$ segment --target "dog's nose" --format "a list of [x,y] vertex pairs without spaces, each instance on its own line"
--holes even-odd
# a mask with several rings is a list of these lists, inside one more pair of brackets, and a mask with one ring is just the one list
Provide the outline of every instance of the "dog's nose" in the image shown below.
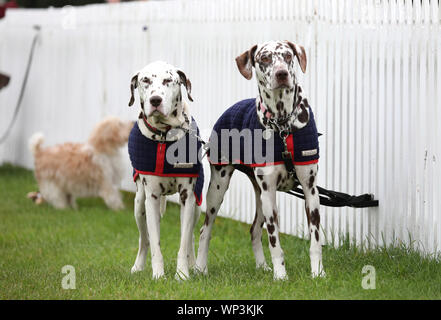
[[162,100],[162,98],[158,96],[154,96],[150,98],[150,102],[152,106],[157,107],[161,104]]
[[284,70],[280,70],[278,71],[277,71],[275,75],[277,80],[280,81],[286,81],[288,77],[288,71]]

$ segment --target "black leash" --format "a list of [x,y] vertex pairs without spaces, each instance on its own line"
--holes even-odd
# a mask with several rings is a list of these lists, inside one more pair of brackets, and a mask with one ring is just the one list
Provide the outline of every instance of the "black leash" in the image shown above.
[[40,31],[40,26],[36,26],[32,27],[36,30],[36,34],[35,34],[33,39],[26,69],[24,78],[20,92],[19,96],[14,112],[13,117],[7,128],[4,133],[0,138],[0,144],[4,142],[8,136],[16,120],[21,104],[24,94],[28,78],[34,52],[34,51],[36,44]]
[[[347,206],[356,208],[377,207],[379,204],[378,200],[374,200],[374,196],[371,194],[364,194],[357,196],[347,194],[340,192],[330,190],[317,186],[319,194],[320,204],[325,206],[336,207],[340,207]],[[289,175],[294,181],[294,188],[286,192],[287,193],[305,200],[303,189],[300,187],[300,183],[296,174],[291,153],[289,152],[286,141],[288,134],[287,132],[282,130],[279,134],[283,141],[284,145],[284,150],[282,154],[282,158]]]
[[[347,206],[357,208],[373,207],[377,207],[379,204],[378,200],[374,200],[374,196],[371,194],[364,194],[357,196],[347,194],[335,191],[328,190],[321,187],[317,186],[319,193],[320,204],[325,206],[336,207],[342,207]],[[306,199],[305,198],[303,191],[299,186],[301,184],[297,184],[292,190],[285,192],[302,199]]]
[[[356,208],[375,207],[379,205],[378,200],[375,200],[373,194],[364,194],[357,196],[347,194],[340,192],[330,190],[317,186],[319,194],[320,204],[325,206],[336,207],[340,207],[347,206]],[[284,150],[282,153],[282,158],[287,171],[290,178],[294,180],[294,186],[292,190],[285,192],[305,200],[303,189],[300,186],[299,180],[296,174],[291,152],[289,152],[286,140],[289,135],[289,130],[280,123],[273,119],[270,119],[269,123],[276,127],[283,142],[284,146]],[[296,93],[297,95],[297,88]]]

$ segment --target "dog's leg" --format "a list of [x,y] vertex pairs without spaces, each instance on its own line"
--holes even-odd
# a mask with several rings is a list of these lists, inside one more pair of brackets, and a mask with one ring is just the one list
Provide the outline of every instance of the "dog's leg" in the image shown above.
[[145,201],[146,215],[147,229],[149,237],[149,241],[151,250],[152,269],[153,273],[153,279],[158,279],[164,276],[164,268],[163,257],[160,248],[160,191],[151,189],[149,185],[142,183],[145,191]]
[[190,269],[194,268],[196,263],[195,248],[195,239],[194,230],[199,219],[201,212],[201,210],[199,206],[195,206],[195,210],[192,229],[193,230],[192,235],[192,240],[191,242],[188,250],[189,252],[188,264]]
[[320,223],[320,216],[319,211],[320,203],[318,191],[316,187],[316,177],[318,169],[318,164],[313,164],[311,165],[307,165],[295,166],[296,173],[302,187],[305,197],[305,206],[311,242],[310,247],[310,257],[312,277],[325,276],[322,261],[322,249],[320,241],[319,227]]
[[99,192],[99,195],[104,201],[109,208],[113,210],[119,210],[124,209],[124,203],[123,203],[121,195],[118,189],[112,185],[109,181],[103,183]]
[[78,209],[77,203],[76,202],[76,198],[71,194],[67,194],[67,196],[68,202],[70,207],[76,210]]
[[285,267],[283,250],[282,250],[279,237],[279,230],[278,211],[276,202],[277,180],[277,175],[274,174],[274,166],[260,168],[260,173],[256,174],[258,183],[261,190],[261,196],[262,210],[268,233],[269,245],[273,266],[275,280],[285,280],[288,278]]
[[254,188],[255,194],[256,208],[256,212],[254,220],[250,230],[252,246],[256,261],[256,266],[258,269],[261,268],[266,271],[272,270],[267,264],[265,258],[262,245],[262,230],[264,222],[264,218],[262,210],[261,191],[259,186],[254,176],[249,176]]
[[160,199],[160,209],[161,219],[164,215],[166,210],[167,203],[167,199],[166,196],[161,196]]
[[205,274],[208,273],[207,263],[209,244],[213,224],[223,200],[225,192],[228,189],[231,177],[234,171],[234,167],[230,165],[226,166],[220,166],[210,165],[211,175],[209,187],[207,193],[206,211],[204,224],[200,231],[200,236],[198,252],[196,263],[196,270]]
[[43,181],[45,182],[41,182],[39,186],[41,194],[45,200],[56,208],[59,209],[64,209],[68,207],[69,206],[67,194],[61,190],[54,182],[48,181]]
[[134,203],[134,213],[136,222],[139,232],[139,247],[137,256],[134,264],[131,270],[132,273],[144,270],[148,251],[148,247],[149,243],[147,229],[146,217],[145,204],[146,197],[145,196],[145,191],[141,183],[141,179],[137,179],[136,184],[136,189],[137,187]]
[[[192,239],[194,223],[195,213],[195,205],[196,201],[194,193],[192,192],[193,188],[193,183],[189,182],[178,188],[179,188],[181,207],[181,235],[180,248],[178,253],[177,264],[176,279],[180,280],[184,280],[188,279],[189,275],[189,266],[188,264],[190,256],[190,252],[189,250],[192,243]],[[194,179],[190,178],[190,182]]]

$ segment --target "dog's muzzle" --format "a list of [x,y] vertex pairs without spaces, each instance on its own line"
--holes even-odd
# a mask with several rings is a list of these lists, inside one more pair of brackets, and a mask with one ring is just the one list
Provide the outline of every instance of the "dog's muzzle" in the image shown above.
[[293,85],[290,80],[290,77],[288,71],[284,70],[280,70],[276,72],[274,76],[275,78],[275,84],[274,89],[280,89],[282,88],[289,89],[293,87]]

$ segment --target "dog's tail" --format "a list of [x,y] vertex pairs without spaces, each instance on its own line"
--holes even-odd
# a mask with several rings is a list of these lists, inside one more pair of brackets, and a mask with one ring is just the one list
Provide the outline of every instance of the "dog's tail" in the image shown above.
[[29,148],[33,155],[34,156],[39,151],[44,140],[44,135],[40,132],[33,134],[29,140]]

